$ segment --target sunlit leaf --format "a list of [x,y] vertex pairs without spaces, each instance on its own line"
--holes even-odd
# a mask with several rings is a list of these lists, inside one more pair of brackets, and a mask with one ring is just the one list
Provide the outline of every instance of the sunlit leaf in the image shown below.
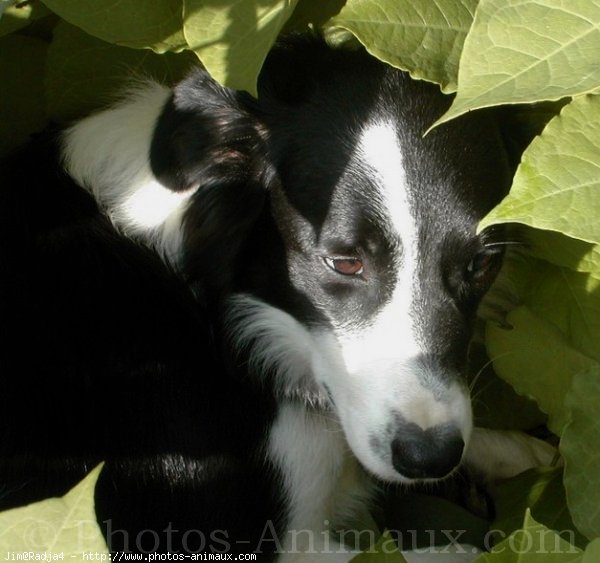
[[574,380],[572,389],[568,397],[567,404],[571,411],[571,419],[564,431],[561,441],[560,448],[565,460],[565,483],[568,505],[575,523],[581,532],[591,539],[600,538],[600,419],[598,412],[600,401],[600,367],[579,374]]
[[180,50],[186,46],[182,31],[182,6],[180,0],[146,0],[142,2],[138,0],[43,0],[46,5],[65,20],[99,39],[119,45],[136,48],[150,48],[159,53],[171,50]]
[[84,562],[84,552],[93,552],[108,559],[107,547],[97,522],[94,507],[94,488],[102,466],[100,465],[90,472],[85,479],[63,497],[49,499],[0,513],[0,544],[5,552],[24,553],[33,552],[38,554],[49,553],[64,553],[64,561]]
[[265,0],[258,2],[251,0],[218,0],[208,3],[203,0],[184,0],[184,34],[189,47],[195,52],[211,75],[218,81],[226,86],[256,94],[256,84],[258,75],[266,56],[284,25],[294,10],[298,0]]
[[600,87],[600,66],[597,61],[600,50],[600,0],[481,0],[477,9],[472,27],[464,43],[458,77],[458,93],[451,107],[438,123],[446,121],[473,109],[507,103],[519,103],[558,99],[592,91]]
[[543,231],[536,229],[531,229],[526,235],[529,251],[532,255],[568,269],[589,274],[596,278],[600,278],[600,245],[572,238],[555,231]]
[[600,96],[589,95],[578,98],[563,108],[560,115],[551,120],[539,138],[535,139],[524,154],[509,194],[480,224],[480,230],[492,224],[510,222],[523,223],[533,227],[560,232],[569,236],[596,244],[600,243],[600,152]]
[[449,92],[456,90],[456,82],[460,55],[465,38],[472,22],[478,0],[429,0],[417,2],[410,0],[348,0],[345,6],[338,15],[331,20],[328,25],[345,29],[353,33],[372,55],[392,65],[410,72],[413,77],[435,82],[441,85],[444,91]]
[[509,313],[507,319],[512,329],[501,328],[493,323],[487,323],[487,344],[490,356],[494,361],[495,370],[520,393],[535,399],[542,410],[549,415],[548,426],[559,435],[570,417],[564,402],[574,376],[598,365],[593,359],[586,356],[571,347],[562,333],[555,325],[534,314],[526,307],[522,306]]

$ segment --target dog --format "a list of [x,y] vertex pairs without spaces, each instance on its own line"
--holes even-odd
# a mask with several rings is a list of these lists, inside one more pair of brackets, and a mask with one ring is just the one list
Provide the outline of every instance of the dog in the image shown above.
[[0,508],[6,509],[65,492],[99,462],[105,462],[94,493],[97,517],[111,551],[257,554],[261,561],[348,561],[358,550],[329,537],[350,522],[365,522],[380,481],[409,484],[445,479],[464,461],[507,476],[547,458],[546,445],[474,428],[464,368],[476,310],[502,264],[501,230],[475,234],[478,221],[508,192],[512,171],[493,111],[477,111],[423,134],[451,103],[434,85],[418,81],[359,50],[331,49],[321,39],[301,37],[282,41],[268,56],[258,82],[258,98],[222,87],[198,68],[172,90],[153,82],[139,82],[118,103],[61,131],[43,134],[3,164],[1,194],[1,283]]

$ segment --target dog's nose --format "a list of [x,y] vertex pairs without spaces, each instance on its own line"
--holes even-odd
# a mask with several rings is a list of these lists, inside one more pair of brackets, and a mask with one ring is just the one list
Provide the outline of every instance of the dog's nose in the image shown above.
[[446,424],[432,427],[425,430],[414,424],[405,424],[397,433],[391,445],[393,466],[403,476],[411,479],[440,478],[449,474],[460,462],[465,445],[459,430],[455,426]]

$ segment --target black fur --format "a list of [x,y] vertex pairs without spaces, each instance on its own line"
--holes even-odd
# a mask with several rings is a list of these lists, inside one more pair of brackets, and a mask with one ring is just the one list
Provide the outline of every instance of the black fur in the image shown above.
[[[416,82],[360,52],[335,52],[316,41],[283,43],[268,59],[259,83],[259,101],[217,86],[199,70],[175,89],[156,126],[150,156],[153,173],[169,189],[180,191],[200,185],[184,221],[183,275],[175,274],[150,250],[118,233],[89,196],[60,169],[56,135],[43,136],[2,164],[0,192],[0,510],[64,493],[98,462],[106,462],[96,490],[96,511],[112,550],[153,551],[210,550],[211,532],[218,531],[211,546],[218,551],[226,539],[235,553],[261,548],[269,561],[274,543],[259,544],[268,521],[279,534],[286,526],[287,512],[278,470],[263,456],[263,446],[281,398],[274,388],[249,376],[245,359],[231,352],[222,332],[223,302],[233,292],[250,294],[286,312],[306,325],[326,323],[322,309],[348,315],[341,322],[362,322],[385,301],[395,281],[388,262],[390,244],[368,207],[360,206],[374,194],[371,179],[357,171],[343,195],[334,197],[334,188],[345,173],[357,131],[373,111],[400,124],[405,146],[415,146],[405,163],[424,218],[419,242],[434,249],[422,265],[424,276],[436,271],[425,314],[447,320],[431,322],[434,360],[458,370],[463,366],[473,313],[483,291],[466,273],[469,262],[482,248],[473,225],[505,192],[509,174],[492,117],[481,114],[435,130],[422,141],[422,133],[449,105],[434,86]],[[306,251],[302,219],[323,235],[323,255],[355,251],[357,241],[373,241],[372,263],[378,275],[375,285],[360,287],[323,270],[323,264]],[[462,225],[434,244],[430,241],[445,223]]]
[[[99,462],[107,461],[96,490],[96,511],[113,550],[152,551],[200,549],[200,534],[182,535],[186,530],[201,530],[208,542],[212,530],[227,530],[229,537],[256,543],[267,519],[272,519],[277,529],[281,523],[276,470],[267,467],[256,450],[274,413],[274,398],[223,363],[207,307],[193,298],[185,285],[149,250],[119,235],[91,198],[58,169],[55,139],[40,138],[3,165],[0,198],[0,246],[1,306],[0,372],[2,376],[0,399],[0,509],[6,509],[55,495],[62,495]],[[160,541],[156,547],[153,533],[139,534],[144,530],[157,531]],[[248,551],[247,544],[232,545],[234,550]]]

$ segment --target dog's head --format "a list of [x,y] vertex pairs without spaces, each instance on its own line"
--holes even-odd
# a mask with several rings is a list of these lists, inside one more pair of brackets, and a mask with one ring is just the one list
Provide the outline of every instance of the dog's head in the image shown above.
[[334,51],[317,41],[295,41],[281,46],[269,56],[260,79],[258,100],[217,86],[200,70],[176,88],[159,117],[150,149],[152,178],[184,199],[182,268],[212,302],[223,303],[230,341],[282,398],[336,411],[350,446],[364,466],[383,479],[396,481],[445,477],[459,463],[472,428],[470,400],[464,376],[466,355],[475,309],[497,272],[502,255],[475,232],[478,221],[504,194],[509,183],[509,169],[494,121],[481,111],[422,134],[450,104],[437,87],[410,79],[406,74],[379,63],[361,51]]
[[[435,86],[413,80],[359,52],[333,51],[316,42],[280,46],[268,59],[259,84],[259,97],[256,103],[241,95],[223,99],[232,117],[220,119],[218,142],[208,151],[198,150],[212,167],[221,157],[226,164],[213,181],[199,167],[189,142],[179,154],[194,165],[180,165],[201,188],[187,212],[186,270],[209,284],[218,263],[219,289],[227,285],[228,319],[232,340],[249,358],[257,373],[270,373],[275,389],[286,399],[330,404],[338,415],[351,448],[368,470],[387,480],[439,478],[449,473],[460,461],[472,427],[470,401],[464,377],[466,354],[475,307],[497,272],[501,255],[474,233],[479,220],[504,193],[509,181],[508,168],[495,126],[489,116],[481,113],[444,125],[423,138],[424,132],[450,103]],[[190,138],[207,139],[200,135],[187,125]],[[203,108],[207,105],[191,82]]]

